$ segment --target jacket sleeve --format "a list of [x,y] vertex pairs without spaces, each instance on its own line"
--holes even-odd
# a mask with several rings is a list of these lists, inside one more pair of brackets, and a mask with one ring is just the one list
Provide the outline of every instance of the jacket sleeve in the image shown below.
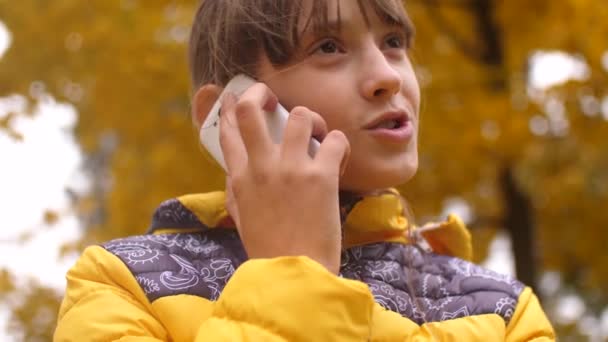
[[[350,340],[367,340],[370,336],[370,327],[375,303],[367,286],[362,283],[337,277],[329,272],[321,265],[306,257],[282,257],[271,259],[260,259],[247,261],[238,268],[213,306],[211,313],[197,328],[195,341],[228,341],[261,340],[269,341]],[[167,331],[162,321],[158,319],[149,301],[126,266],[117,258],[99,246],[88,248],[67,276],[68,283],[65,297],[60,309],[54,341],[75,341],[84,339],[94,341],[163,341],[175,339]]]
[[555,341],[556,339],[553,328],[546,316],[536,296],[528,286],[520,295],[517,306],[511,319],[507,327],[507,332],[506,341],[510,342],[521,341]]

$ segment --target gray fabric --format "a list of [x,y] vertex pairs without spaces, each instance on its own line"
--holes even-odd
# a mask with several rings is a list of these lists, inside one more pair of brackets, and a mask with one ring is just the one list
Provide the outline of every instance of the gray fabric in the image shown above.
[[151,225],[146,233],[151,233],[157,229],[174,228],[199,228],[204,229],[209,228],[199,221],[199,220],[194,213],[184,206],[176,199],[170,199],[163,202],[155,212],[153,216]]
[[[419,323],[440,321],[474,315],[493,313],[500,315],[507,324],[514,311],[518,297],[524,287],[522,283],[508,276],[502,275],[457,258],[425,252],[414,246],[394,243],[379,243],[351,248],[342,254],[341,276],[367,283],[377,302],[386,308],[399,313]],[[412,286],[414,297],[409,293],[408,282]]]
[[[501,316],[507,324],[515,309],[519,295],[524,287],[520,282],[456,258],[423,252],[414,246],[391,243],[378,243],[348,249],[342,253],[341,276],[362,281],[368,284],[377,302],[386,308],[396,312],[418,323],[447,320],[467,316],[495,313]],[[229,229],[213,229],[197,233],[184,233],[136,236],[107,242],[103,247],[123,261],[133,274],[151,302],[162,297],[180,294],[196,295],[215,301],[234,272],[247,258],[237,233]],[[406,284],[409,278],[415,293],[413,301]]]
[[168,234],[135,236],[111,241],[103,244],[104,248],[121,259],[125,263],[139,283],[151,302],[161,297],[180,294],[191,294],[214,300],[218,297],[225,285],[236,269],[247,257],[235,230],[218,229],[196,234]]

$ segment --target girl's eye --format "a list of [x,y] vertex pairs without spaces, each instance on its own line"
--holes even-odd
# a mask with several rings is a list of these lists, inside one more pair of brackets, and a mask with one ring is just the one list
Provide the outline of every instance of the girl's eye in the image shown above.
[[332,40],[327,40],[318,45],[318,46],[315,51],[316,53],[327,54],[333,54],[342,52],[340,48],[336,42]]
[[405,43],[404,38],[397,34],[394,34],[386,38],[386,43],[389,48],[400,49],[405,47]]

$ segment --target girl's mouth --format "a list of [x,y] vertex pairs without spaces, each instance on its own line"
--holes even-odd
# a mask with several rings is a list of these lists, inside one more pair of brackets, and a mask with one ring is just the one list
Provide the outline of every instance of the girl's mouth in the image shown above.
[[405,112],[389,112],[381,116],[370,124],[365,128],[371,135],[379,139],[393,143],[397,143],[401,144],[410,140],[414,134],[414,127],[412,121],[410,120]]
[[405,125],[405,120],[399,119],[389,119],[391,120],[386,120],[381,122],[381,123],[371,129],[397,129]]

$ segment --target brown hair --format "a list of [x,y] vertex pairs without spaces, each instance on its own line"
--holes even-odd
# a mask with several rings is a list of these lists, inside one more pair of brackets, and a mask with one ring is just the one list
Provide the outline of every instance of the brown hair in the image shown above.
[[[300,36],[303,32],[298,32],[299,22],[306,0],[202,0],[195,15],[190,38],[189,55],[192,85],[195,90],[207,83],[223,86],[235,75],[243,73],[255,78],[257,63],[261,53],[265,53],[274,66],[283,66],[289,63],[297,50]],[[403,7],[402,0],[357,0],[360,10],[369,25],[366,3],[370,6],[378,17],[386,23],[400,27],[406,33],[407,45],[413,35],[413,27]],[[311,27],[314,33],[321,33],[327,30],[328,14],[327,0],[312,0],[312,8],[309,18],[305,24],[305,28]],[[338,22],[341,3],[337,0]]]

